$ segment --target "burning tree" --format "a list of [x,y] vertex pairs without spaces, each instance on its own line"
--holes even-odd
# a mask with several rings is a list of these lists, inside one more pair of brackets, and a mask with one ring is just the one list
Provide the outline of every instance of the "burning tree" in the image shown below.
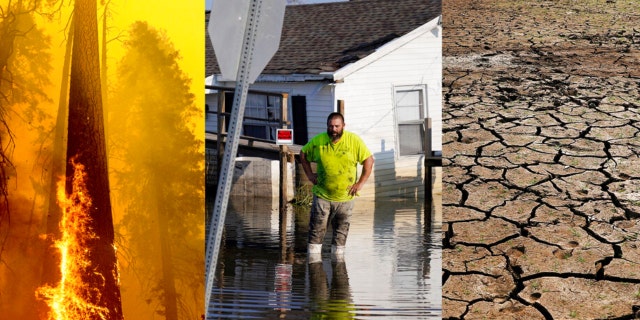
[[[118,275],[109,187],[102,98],[99,55],[96,0],[76,0],[74,6],[73,46],[71,63],[67,139],[67,155],[65,197],[71,204],[65,206],[61,226],[63,238],[56,242],[61,258],[60,268],[61,278],[56,288],[46,287],[43,291],[52,310],[50,317],[55,319],[80,318],[123,319]],[[68,263],[67,259],[74,259],[80,266]]]
[[96,272],[83,275],[83,280],[87,285],[102,287],[101,294],[87,297],[92,304],[109,309],[109,319],[123,319],[122,315],[114,237],[109,186],[102,100],[98,38],[96,0],[76,0],[74,7],[74,30],[69,101],[66,182],[66,194],[74,194],[73,183],[76,169],[72,159],[84,166],[87,173],[86,190],[92,202],[88,212],[90,229],[95,233],[96,237],[87,240],[87,248],[90,260]]
[[[0,318],[24,319],[45,318],[44,311],[52,319],[123,319],[120,277],[123,266],[116,264],[115,241],[124,239],[118,253],[124,264],[134,258],[136,266],[149,267],[145,272],[146,302],[167,318],[199,318],[202,311],[203,286],[202,203],[192,195],[202,195],[202,146],[188,126],[192,115],[200,111],[194,105],[194,95],[189,92],[190,81],[177,66],[178,54],[166,37],[142,23],[137,24],[127,45],[131,54],[124,58],[118,76],[118,94],[130,94],[114,107],[114,136],[124,132],[124,142],[109,151],[129,162],[108,179],[107,158],[104,119],[105,97],[105,53],[101,67],[98,41],[97,0],[60,1],[56,0],[0,0]],[[128,213],[123,217],[111,203],[110,195],[120,191]],[[48,179],[61,181],[57,200],[47,203]],[[68,44],[64,62],[55,60],[51,66],[49,51],[61,50],[62,36]],[[148,94],[155,73],[161,80],[163,95]],[[58,71],[62,63],[62,81],[51,86],[48,82],[52,70]],[[57,85],[61,85],[57,120],[53,98],[57,96]],[[164,152],[172,155],[165,161],[154,161],[153,157]],[[134,246],[142,255],[133,257],[124,252]],[[154,50],[154,57],[142,57],[147,45]],[[129,295],[125,305],[144,304]],[[114,222],[118,223],[124,235],[115,237]],[[24,169],[23,158],[37,164]],[[119,133],[117,125],[123,123],[131,125]],[[73,18],[65,20],[67,12],[73,5]],[[35,309],[36,297],[41,298],[42,308]],[[144,85],[136,82],[136,76],[146,77]],[[157,105],[167,109],[145,119],[158,110]],[[152,257],[145,252],[150,246],[154,248]],[[59,162],[60,172],[54,168],[53,162]],[[53,249],[43,255],[45,246]],[[133,109],[141,113],[132,115]]]

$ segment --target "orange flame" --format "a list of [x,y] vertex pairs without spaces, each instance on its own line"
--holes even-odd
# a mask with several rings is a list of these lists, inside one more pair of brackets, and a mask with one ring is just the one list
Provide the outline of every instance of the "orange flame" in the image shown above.
[[60,226],[62,235],[60,240],[55,241],[55,245],[60,255],[60,270],[61,278],[56,287],[45,286],[38,288],[36,295],[45,300],[50,310],[47,318],[52,320],[91,319],[107,319],[109,311],[107,308],[96,305],[90,302],[99,300],[101,287],[83,282],[83,275],[96,273],[89,258],[89,250],[86,245],[87,241],[97,237],[88,224],[90,222],[89,209],[93,203],[86,189],[86,173],[83,165],[72,160],[74,171],[72,183],[73,191],[68,198],[65,193],[65,184],[64,179],[58,183],[58,201],[63,210]]

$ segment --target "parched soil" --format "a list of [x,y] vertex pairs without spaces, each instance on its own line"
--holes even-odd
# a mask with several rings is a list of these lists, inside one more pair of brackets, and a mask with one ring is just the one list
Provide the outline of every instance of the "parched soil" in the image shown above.
[[444,227],[443,250],[443,319],[640,319],[640,0],[531,1],[509,0],[447,0],[443,3],[444,133],[443,213]]

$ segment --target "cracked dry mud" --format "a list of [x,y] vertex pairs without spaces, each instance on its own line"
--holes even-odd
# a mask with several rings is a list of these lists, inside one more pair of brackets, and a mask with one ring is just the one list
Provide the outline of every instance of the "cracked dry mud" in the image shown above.
[[443,319],[640,319],[640,23],[640,2],[633,0],[567,1],[446,0],[443,4],[443,85],[444,101],[443,120],[445,168],[443,176]]

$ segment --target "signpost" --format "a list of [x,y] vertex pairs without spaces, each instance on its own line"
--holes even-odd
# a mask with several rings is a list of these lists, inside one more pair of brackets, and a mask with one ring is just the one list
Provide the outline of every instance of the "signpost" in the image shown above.
[[[213,0],[209,23],[207,27],[222,76],[222,80],[233,81],[238,81],[241,67],[249,67],[247,78],[248,83],[253,83],[273,56],[278,50],[285,10],[286,0]],[[252,52],[245,52],[247,41],[247,36],[252,36],[251,42]],[[250,67],[245,64],[250,60]],[[250,26],[255,30],[250,30]]]
[[211,14],[208,29],[222,75],[225,80],[236,81],[231,117],[229,124],[227,145],[225,151],[220,172],[214,208],[207,237],[206,258],[205,315],[209,306],[215,275],[216,265],[226,213],[235,164],[235,160],[248,91],[249,84],[253,83],[277,50],[279,43],[286,0],[213,0]]

